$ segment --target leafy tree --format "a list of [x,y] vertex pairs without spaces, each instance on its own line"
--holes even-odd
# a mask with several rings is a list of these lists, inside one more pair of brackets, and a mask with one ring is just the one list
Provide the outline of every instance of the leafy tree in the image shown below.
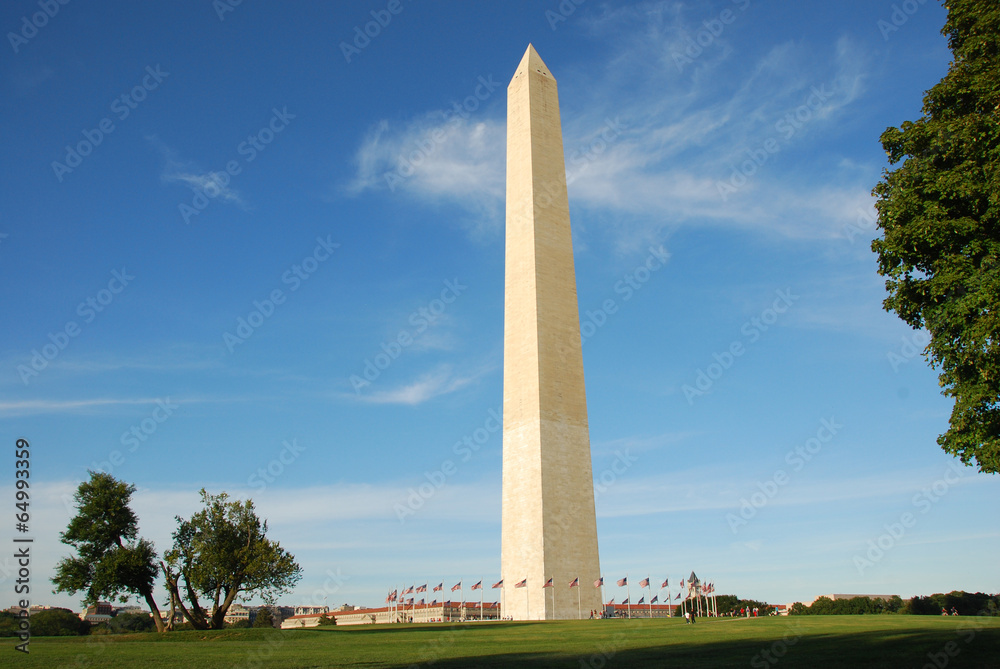
[[887,600],[862,596],[846,599],[833,600],[828,597],[819,597],[809,606],[799,602],[794,604],[789,611],[789,615],[854,615],[896,613],[904,606],[903,601],[896,595]]
[[733,595],[715,595],[715,602],[720,615],[728,615],[734,608],[738,610],[739,606],[736,606],[739,600],[737,596]]
[[247,629],[252,627],[250,621],[245,619],[240,619],[226,626],[235,629]]
[[30,618],[32,636],[75,636],[88,634],[91,624],[80,619],[77,615],[65,608],[55,608],[36,612]]
[[754,607],[758,607],[758,615],[763,616],[768,615],[774,610],[773,606],[760,601],[739,598],[735,595],[716,595],[714,598],[720,616],[728,615],[734,610],[738,616],[741,608],[748,608],[752,610]]
[[945,0],[949,15],[943,30],[954,58],[947,75],[925,94],[922,118],[886,130],[880,138],[891,164],[903,163],[893,171],[887,171],[875,189],[878,225],[885,235],[872,243],[888,293],[883,306],[914,328],[926,328],[931,337],[924,354],[934,368],[940,368],[939,382],[945,394],[955,399],[948,430],[937,439],[941,447],[968,465],[975,463],[981,472],[1000,473],[1000,197],[1000,85],[1000,5],[990,0]]
[[80,484],[75,495],[77,513],[71,520],[65,532],[60,534],[62,542],[75,548],[78,556],[64,558],[58,563],[55,576],[52,581],[56,587],[54,592],[85,593],[84,603],[91,604],[104,599],[126,601],[129,595],[141,595],[150,607],[157,630],[163,632],[164,626],[153,593],[153,585],[157,576],[156,553],[151,542],[138,537],[138,519],[128,504],[136,486],[120,482],[104,472],[90,472],[90,479]]
[[150,616],[139,613],[119,613],[110,620],[107,624],[109,631],[113,633],[151,632],[155,627],[155,622]]
[[274,617],[270,608],[265,606],[258,608],[252,627],[257,628],[274,628]]
[[337,622],[335,617],[330,615],[324,615],[319,618],[319,626],[336,626]]
[[[267,604],[273,604],[278,594],[290,591],[301,577],[301,567],[277,542],[266,538],[267,524],[257,517],[252,501],[229,501],[226,492],[211,496],[202,488],[201,492],[204,508],[187,520],[177,517],[178,529],[173,533],[174,545],[166,554],[166,561],[161,564],[173,605],[180,608],[195,629],[223,629],[225,615],[238,596],[259,595]],[[211,602],[207,607],[202,605],[202,597]]]
[[19,617],[15,614],[5,610],[0,612],[0,637],[12,637],[17,635],[19,631]]
[[1000,595],[991,595],[983,593],[967,593],[963,591],[953,591],[947,594],[937,593],[927,596],[917,596],[907,601],[903,609],[904,613],[920,615],[941,615],[942,609],[946,610],[950,613],[953,607],[961,616],[975,615],[996,616],[1000,610]]
[[796,602],[789,608],[788,615],[806,615],[810,613],[809,607],[801,602]]

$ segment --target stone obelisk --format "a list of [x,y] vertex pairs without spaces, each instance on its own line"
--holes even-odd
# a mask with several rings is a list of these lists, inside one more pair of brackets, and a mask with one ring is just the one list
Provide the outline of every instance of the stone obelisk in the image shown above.
[[[600,591],[592,584],[600,575],[590,447],[575,274],[556,80],[530,44],[508,86],[503,431],[502,542],[501,571],[506,591],[504,615],[521,620],[573,619],[602,607]],[[579,587],[568,587],[574,579],[579,579]],[[543,587],[551,577],[553,588]]]

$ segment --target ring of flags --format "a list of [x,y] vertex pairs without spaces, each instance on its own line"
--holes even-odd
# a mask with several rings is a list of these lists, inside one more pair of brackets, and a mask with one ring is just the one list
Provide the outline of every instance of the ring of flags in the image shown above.
[[[414,605],[414,597],[404,598],[404,595],[427,592],[428,584],[412,585],[400,591],[395,589],[388,593],[385,599],[386,603],[396,603],[408,606]],[[693,575],[688,581],[689,597],[691,590],[695,590],[700,596],[708,595],[716,593],[714,583],[708,582],[704,584]],[[651,579],[647,577],[639,581],[640,588],[651,588]],[[527,588],[527,577],[515,583],[514,588]],[[604,577],[602,576],[593,582],[594,588],[602,588],[604,584]],[[616,580],[618,587],[626,587],[628,583],[628,576]],[[577,577],[568,583],[569,588],[579,587],[581,578]],[[504,585],[504,578],[491,585],[491,589],[502,589]],[[555,587],[554,577],[550,577],[541,588]],[[483,590],[483,580],[479,580],[475,585],[471,586],[471,590]],[[462,589],[464,581],[460,581],[450,588],[452,592]],[[435,592],[443,591],[445,583],[441,582],[431,589]],[[669,589],[669,577],[663,581],[660,589]],[[658,603],[658,594],[650,597],[649,604]],[[674,601],[682,599],[683,592],[677,592]],[[630,598],[626,597],[620,606],[628,606]],[[645,603],[645,595],[642,595],[636,605]],[[685,579],[679,581],[681,591],[685,588]],[[415,604],[424,606],[426,600],[422,598]],[[612,607],[615,601],[613,596],[607,604]],[[436,598],[434,604],[438,603]]]

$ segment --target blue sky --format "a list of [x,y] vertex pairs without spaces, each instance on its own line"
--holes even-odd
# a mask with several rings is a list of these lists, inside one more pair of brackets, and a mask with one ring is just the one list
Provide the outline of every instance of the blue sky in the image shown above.
[[[984,520],[1000,499],[997,480],[956,465],[935,443],[951,410],[921,354],[924,338],[881,309],[885,289],[875,270],[871,192],[886,164],[877,138],[886,127],[918,116],[923,93],[948,70],[940,4],[873,2],[503,2],[214,3],[66,4],[45,19],[37,2],[8,2],[0,12],[3,144],[0,255],[5,321],[0,336],[0,430],[5,444],[30,439],[35,602],[78,606],[79,598],[49,594],[53,566],[68,550],[57,541],[72,513],[66,502],[91,467],[135,484],[142,534],[166,551],[176,516],[197,510],[199,488],[253,498],[276,538],[302,563],[305,577],[287,603],[377,604],[394,585],[499,579],[501,440],[494,418],[502,398],[504,156],[506,85],[530,41],[559,81],[582,328],[602,568],[608,582],[626,575],[676,581],[693,570],[723,591],[779,603],[835,592],[918,594],[955,589],[996,592],[1000,532]],[[2,463],[1,494],[13,504],[13,454]],[[11,584],[9,558],[0,576]]]

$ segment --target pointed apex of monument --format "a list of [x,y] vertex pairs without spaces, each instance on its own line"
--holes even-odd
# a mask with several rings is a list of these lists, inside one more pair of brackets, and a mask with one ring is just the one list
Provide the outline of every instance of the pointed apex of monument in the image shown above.
[[521,74],[525,74],[531,72],[536,72],[554,80],[548,68],[535,49],[530,42],[515,73],[514,78]]

